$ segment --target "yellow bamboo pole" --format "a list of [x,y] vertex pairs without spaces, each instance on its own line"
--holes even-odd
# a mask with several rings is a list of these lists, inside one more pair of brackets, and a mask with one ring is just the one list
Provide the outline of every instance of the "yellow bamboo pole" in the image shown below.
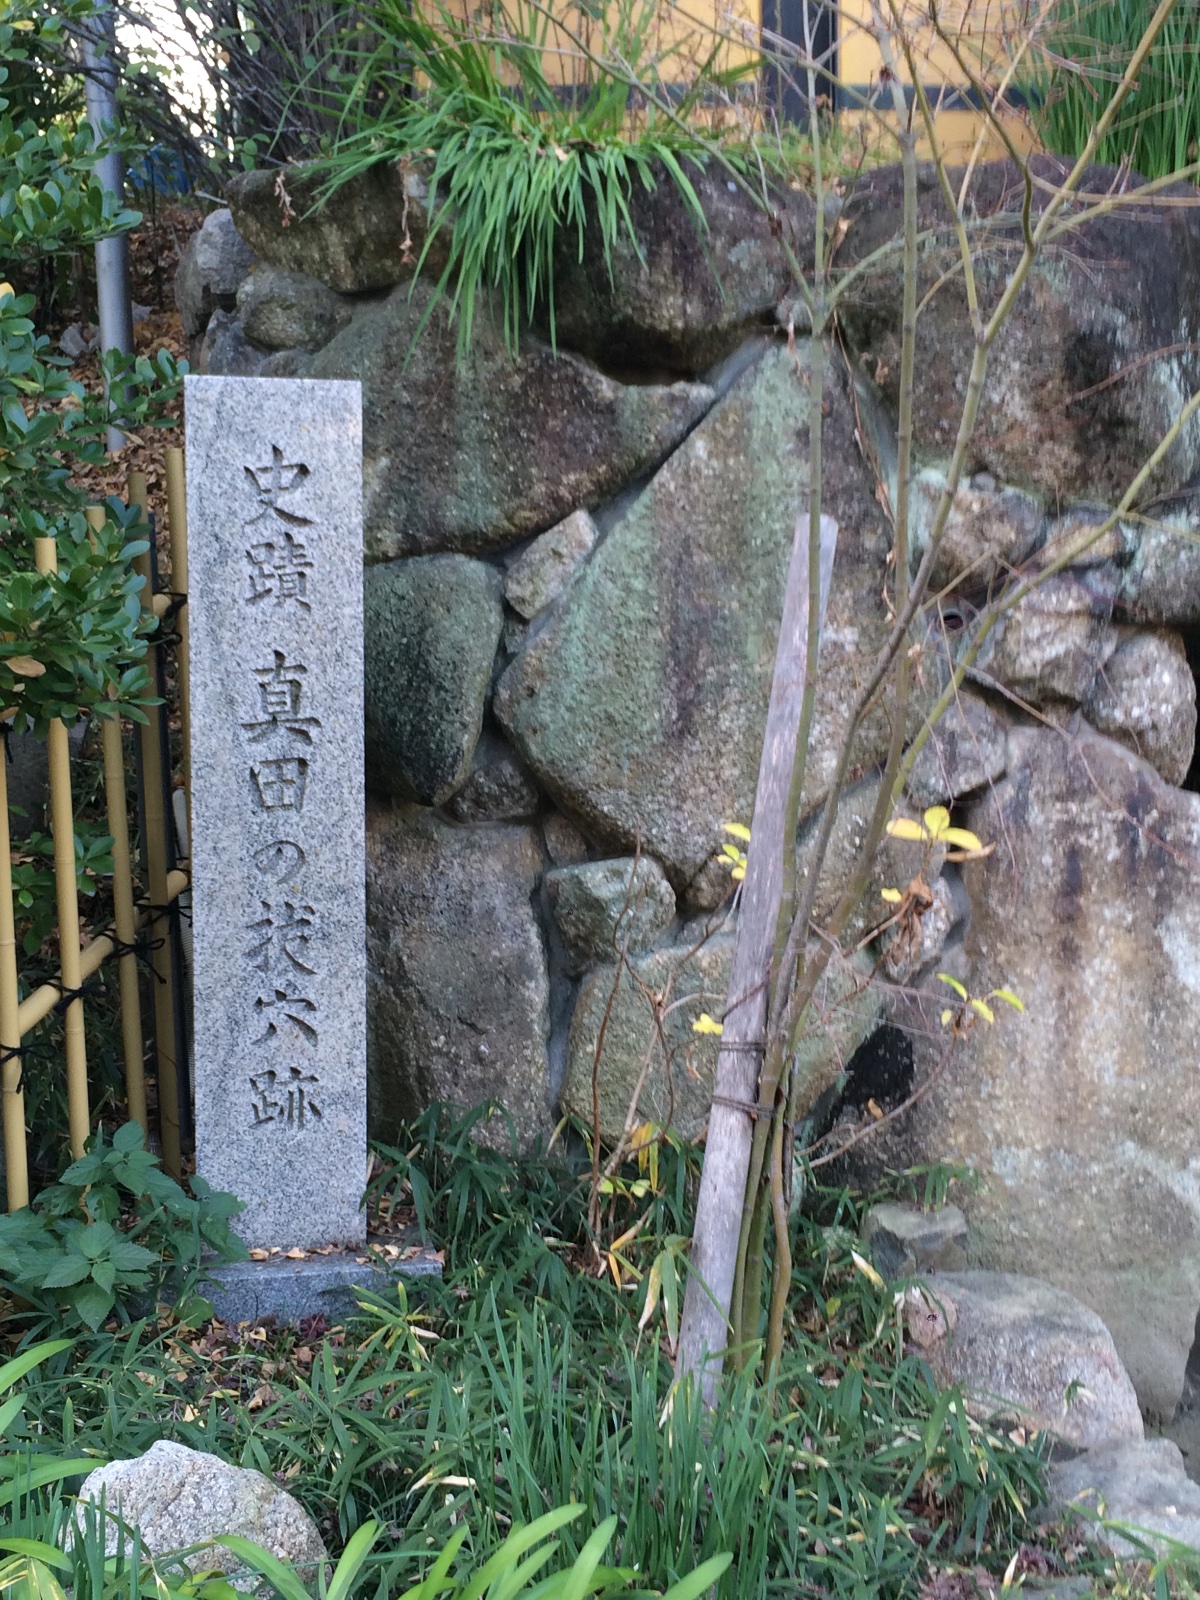
[[191,824],[190,695],[189,660],[189,630],[187,600],[188,572],[185,460],[183,448],[171,447],[166,451],[166,473],[169,529],[172,569],[172,586],[176,599],[180,602],[176,617],[177,636],[176,667],[181,721],[182,769],[190,850]]
[[[152,939],[149,954],[155,980],[153,984],[159,1113],[163,1166],[175,1178],[182,1176],[178,1075],[175,1053],[176,1029],[176,1002],[170,946]],[[164,909],[167,904],[168,857],[164,803],[164,753],[161,747],[157,711],[151,711],[149,721],[138,728],[141,746],[147,883],[152,907]],[[148,522],[146,474],[134,471],[129,477],[127,502],[140,508],[142,523]],[[143,609],[154,613],[153,566],[149,552],[135,560],[135,568],[145,580],[141,598]],[[157,645],[153,643],[147,656],[152,663],[156,660]]]
[[[20,1003],[18,1014],[20,1036],[24,1037],[53,1010],[61,997],[59,987],[52,982],[41,986]],[[114,952],[116,945],[112,936],[107,933],[94,940],[82,953],[80,969],[84,980],[93,975]],[[189,885],[188,874],[176,869],[168,875],[167,904],[175,900]],[[155,914],[145,905],[135,919],[135,933],[152,924]]]
[[[135,937],[135,917],[121,721],[114,717],[102,719],[103,762],[108,823],[112,838],[114,923],[116,936],[122,945],[131,946]],[[128,951],[120,956],[118,964],[119,996],[128,1116],[147,1133],[148,1127],[144,1067],[145,1046],[142,1024],[137,957]],[[102,527],[106,518],[103,508],[90,507],[85,515],[93,528]]]
[[5,1054],[2,1077],[3,1129],[8,1210],[13,1211],[26,1207],[29,1201],[28,1169],[21,1057],[7,1053],[19,1049],[21,1037],[11,861],[11,851],[5,751],[0,747],[0,1048]]
[[[61,718],[50,723],[48,739],[51,815],[56,880],[61,982],[64,993],[76,992],[82,984],[75,841],[68,734]],[[90,1124],[83,1005],[78,995],[66,1005],[64,1024],[67,1079],[69,1142],[73,1157],[83,1156],[90,1131]],[[35,563],[38,571],[48,575],[58,570],[56,542],[53,538],[35,538]]]

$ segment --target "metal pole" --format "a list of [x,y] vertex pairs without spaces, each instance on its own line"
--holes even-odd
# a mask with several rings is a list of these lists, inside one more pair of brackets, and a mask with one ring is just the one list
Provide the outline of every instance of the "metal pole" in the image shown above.
[[[98,144],[117,135],[118,125],[115,9],[110,5],[80,26],[80,38],[83,58],[87,114]],[[101,352],[116,350],[126,355],[134,351],[128,237],[124,233],[96,242],[95,255]],[[95,163],[95,171],[105,191],[114,195],[123,205],[125,180],[123,156],[118,149],[111,149]],[[125,437],[118,428],[109,426],[106,446],[111,454],[123,448]]]

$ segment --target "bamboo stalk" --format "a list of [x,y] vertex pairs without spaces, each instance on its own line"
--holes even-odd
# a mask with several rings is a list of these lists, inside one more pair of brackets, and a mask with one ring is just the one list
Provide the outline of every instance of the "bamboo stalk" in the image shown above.
[[[112,838],[114,922],[116,937],[125,946],[131,945],[135,935],[134,900],[125,785],[124,757],[121,724],[117,717],[102,719],[103,756],[107,817]],[[122,1039],[128,1116],[147,1133],[148,1127],[144,1066],[145,1050],[136,955],[129,951],[119,957],[118,974]],[[102,528],[106,515],[102,507],[88,507],[86,514],[90,527]]]
[[[51,814],[56,880],[61,982],[64,993],[78,991],[82,983],[75,841],[68,734],[61,718],[50,723],[48,739]],[[74,1158],[83,1156],[90,1130],[85,1034],[82,998],[74,997],[66,1007],[64,1025],[68,1102],[69,1143]],[[50,575],[58,570],[56,542],[53,538],[35,538],[35,562],[38,572]]]
[[[18,1009],[19,999],[11,863],[11,852],[5,752],[0,748],[0,1049],[7,1053],[19,1048],[21,1036]],[[3,1130],[8,1210],[16,1211],[29,1203],[28,1167],[21,1057],[5,1055],[2,1076]]]
[[[19,1033],[23,1037],[56,1008],[62,996],[56,983],[47,983],[36,990],[19,1004],[18,1015]],[[116,945],[112,934],[105,934],[96,939],[82,951],[80,969],[84,980],[93,975],[114,952]],[[189,885],[188,874],[177,870],[168,875],[166,904],[171,904]],[[134,922],[135,934],[150,925],[155,917],[148,904],[138,912]]]
[[[178,1071],[175,1050],[176,1035],[173,966],[168,942],[153,946],[148,954],[155,980],[153,984],[158,1095],[163,1167],[176,1179],[182,1175]],[[142,766],[144,841],[147,883],[152,908],[167,906],[168,858],[164,796],[165,765],[160,736],[161,721],[152,710],[148,722],[139,727]],[[134,560],[135,569],[146,580],[141,595],[143,610],[154,613],[153,560],[149,551]],[[141,522],[148,522],[146,481],[144,473],[130,473],[127,501],[141,510]],[[151,643],[149,655],[157,670],[157,643]]]
[[174,597],[178,601],[176,666],[181,722],[182,770],[188,825],[189,851],[191,834],[191,779],[189,629],[187,601],[188,583],[186,484],[184,450],[172,446],[166,453],[166,469],[169,529]]

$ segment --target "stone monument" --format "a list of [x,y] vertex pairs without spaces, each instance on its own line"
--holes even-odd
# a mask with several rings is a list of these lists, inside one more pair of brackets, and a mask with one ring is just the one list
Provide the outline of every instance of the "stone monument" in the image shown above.
[[282,1250],[362,1244],[366,1166],[366,1019],[363,725],[361,398],[358,382],[189,376],[185,381],[188,498],[196,1155],[198,1174],[246,1203],[236,1227],[248,1246]]

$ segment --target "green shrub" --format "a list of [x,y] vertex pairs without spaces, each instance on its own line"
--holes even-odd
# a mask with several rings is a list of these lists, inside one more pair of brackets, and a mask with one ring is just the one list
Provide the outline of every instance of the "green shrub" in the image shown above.
[[233,1196],[211,1190],[199,1177],[192,1180],[193,1198],[161,1170],[157,1158],[143,1148],[143,1130],[135,1123],[126,1123],[108,1144],[100,1130],[87,1153],[68,1167],[58,1184],[41,1191],[31,1207],[0,1216],[0,1289],[29,1304],[36,1327],[97,1328],[114,1312],[127,1321],[131,1299],[143,1298],[171,1276],[173,1297],[185,1303],[200,1275],[206,1254],[224,1261],[244,1258],[245,1251],[230,1229],[228,1220],[242,1208]]

